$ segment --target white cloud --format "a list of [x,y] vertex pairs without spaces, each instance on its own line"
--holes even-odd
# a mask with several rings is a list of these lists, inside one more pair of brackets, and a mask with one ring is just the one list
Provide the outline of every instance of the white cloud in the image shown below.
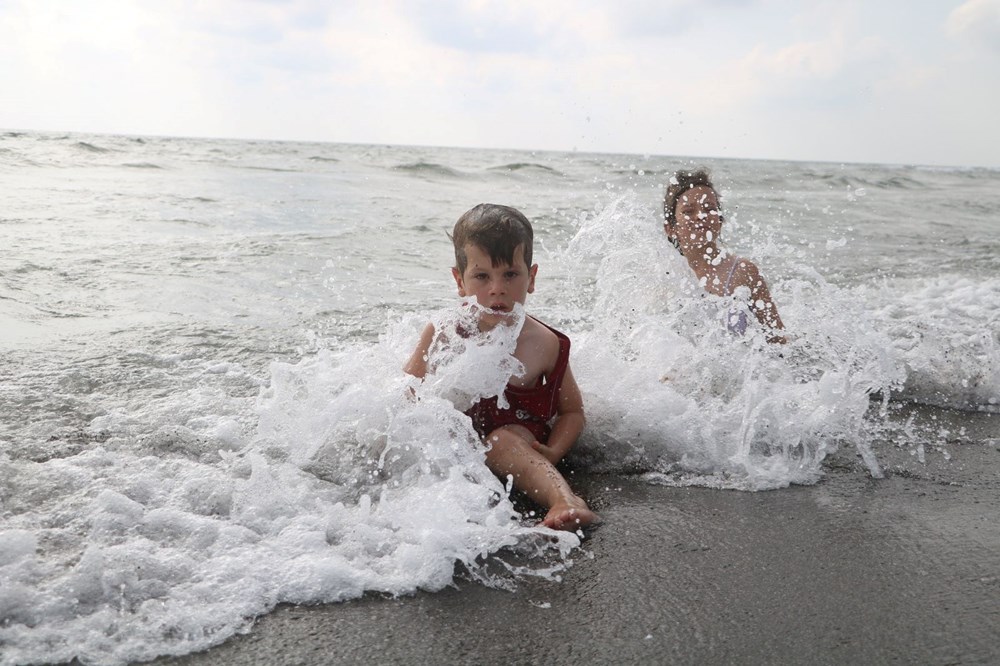
[[314,0],[219,0],[197,3],[181,0],[90,0],[86,5],[55,0],[0,0],[0,127],[271,138],[808,159],[997,163],[997,141],[973,131],[1000,107],[997,59],[983,56],[1000,43],[998,0],[940,3],[770,0],[766,1],[622,0],[612,4],[597,0],[477,0],[337,2]]
[[996,51],[1000,51],[1000,0],[968,0],[951,12],[947,19],[946,28],[949,36],[957,40],[970,40],[977,44],[985,46]]

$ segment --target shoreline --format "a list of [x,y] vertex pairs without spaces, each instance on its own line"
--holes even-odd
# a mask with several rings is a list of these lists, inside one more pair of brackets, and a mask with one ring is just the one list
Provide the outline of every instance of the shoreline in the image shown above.
[[872,480],[852,450],[835,453],[820,483],[754,493],[651,485],[633,477],[575,474],[574,481],[605,521],[589,533],[562,582],[525,580],[512,593],[461,580],[443,591],[396,598],[368,595],[355,601],[319,606],[282,606],[256,621],[250,632],[204,652],[154,660],[161,666],[213,666],[223,664],[417,663],[998,663],[1000,654],[1000,460],[1000,419],[963,414],[971,437],[949,447],[950,458],[916,465],[909,453],[884,442],[880,447],[887,478]]

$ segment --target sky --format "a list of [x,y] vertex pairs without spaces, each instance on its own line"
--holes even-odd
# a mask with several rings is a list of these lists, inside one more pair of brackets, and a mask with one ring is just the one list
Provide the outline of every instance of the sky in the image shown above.
[[0,0],[0,128],[142,135],[292,140],[843,162],[1000,167],[1000,0],[183,0]]

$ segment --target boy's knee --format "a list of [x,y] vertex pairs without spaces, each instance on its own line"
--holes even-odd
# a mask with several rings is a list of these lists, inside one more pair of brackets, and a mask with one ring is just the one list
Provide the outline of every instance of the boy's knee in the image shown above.
[[492,449],[507,450],[519,447],[530,447],[532,443],[519,433],[507,427],[502,427],[494,430],[485,438],[485,443]]

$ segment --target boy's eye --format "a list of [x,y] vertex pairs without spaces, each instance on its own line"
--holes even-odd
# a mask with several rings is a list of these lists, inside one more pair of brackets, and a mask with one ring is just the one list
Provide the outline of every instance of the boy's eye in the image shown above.
[[505,272],[505,277],[509,279],[517,278],[516,277],[520,274],[516,271],[509,271]]

